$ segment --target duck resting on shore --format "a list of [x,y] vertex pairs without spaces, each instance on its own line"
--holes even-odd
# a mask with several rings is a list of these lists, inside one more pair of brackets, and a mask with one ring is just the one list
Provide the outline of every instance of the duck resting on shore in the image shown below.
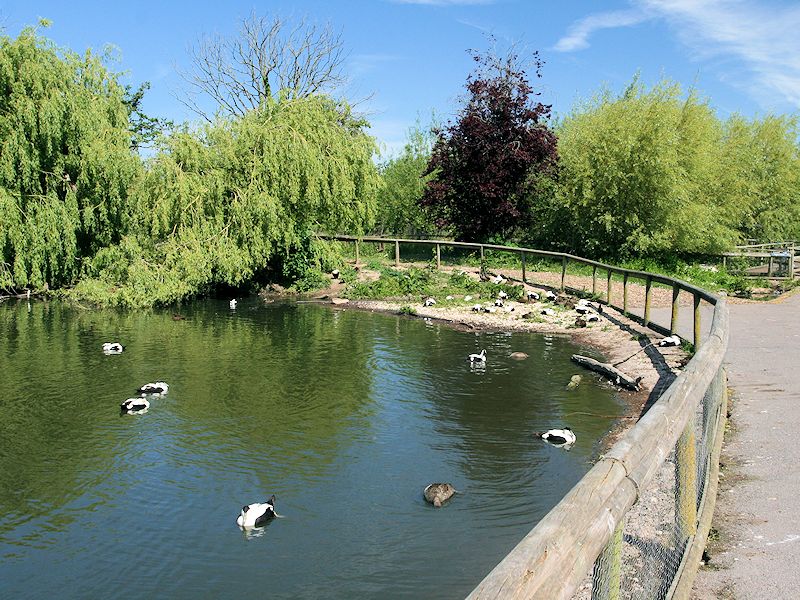
[[270,520],[277,516],[274,507],[276,498],[274,494],[264,503],[255,503],[248,505],[242,507],[240,514],[237,519],[237,525],[242,528],[262,527]]
[[451,483],[431,483],[423,490],[423,495],[426,501],[438,508],[445,502],[458,492]]

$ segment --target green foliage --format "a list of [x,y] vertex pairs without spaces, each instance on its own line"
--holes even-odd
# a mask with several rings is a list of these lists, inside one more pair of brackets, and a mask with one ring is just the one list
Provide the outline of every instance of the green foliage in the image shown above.
[[800,155],[798,123],[797,117],[779,116],[769,116],[749,122],[739,115],[734,115],[725,124],[722,142],[722,167],[718,174],[718,194],[726,198],[732,207],[735,224],[743,238],[767,242],[800,239]]
[[142,171],[139,159],[130,152],[131,139],[123,89],[117,81],[117,75],[108,71],[100,58],[88,51],[83,55],[60,49],[39,35],[35,28],[26,28],[16,39],[0,36],[0,289],[71,285],[79,274],[81,261],[93,256],[100,248],[119,241],[129,222],[128,189]]
[[399,314],[402,315],[411,316],[415,316],[417,313],[416,309],[408,305],[402,305],[398,311]]
[[[300,287],[306,289],[322,282],[321,270],[329,270],[338,260],[312,235],[318,230],[362,232],[374,215],[373,197],[379,180],[371,159],[375,142],[362,131],[363,122],[352,117],[347,108],[325,97],[319,96],[269,102],[240,119],[221,119],[197,132],[182,131],[173,135],[152,162],[136,193],[132,232],[136,239],[125,246],[139,251],[108,249],[128,256],[126,267],[112,266],[101,255],[88,268],[93,280],[107,283],[107,292],[120,302],[135,305],[164,304],[207,292],[217,286],[239,286],[270,273],[301,281]],[[76,292],[88,293],[89,282],[82,282]]]
[[620,97],[615,98],[606,93],[576,110],[564,120],[559,130],[561,165],[557,205],[542,207],[549,220],[548,236],[562,241],[562,246],[592,256],[623,257],[671,252],[709,253],[727,249],[738,237],[726,199],[714,193],[719,164],[720,125],[711,108],[692,91],[684,99],[677,84],[662,82],[648,91],[635,79]]
[[433,224],[419,206],[419,201],[423,194],[426,183],[432,177],[424,175],[430,156],[433,143],[435,139],[430,127],[424,129],[419,122],[408,133],[408,140],[401,154],[384,162],[380,167],[383,183],[378,192],[377,199],[375,232],[380,235],[394,235],[413,238],[433,234],[436,230]]

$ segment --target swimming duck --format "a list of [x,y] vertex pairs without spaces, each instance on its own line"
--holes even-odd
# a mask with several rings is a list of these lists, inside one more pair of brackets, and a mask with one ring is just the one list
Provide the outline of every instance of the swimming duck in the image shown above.
[[576,437],[571,428],[567,427],[561,429],[553,429],[540,433],[534,433],[535,436],[540,438],[549,443],[560,446],[563,445],[569,445],[570,446],[575,443]]
[[130,398],[121,403],[120,408],[122,413],[127,414],[142,414],[147,411],[150,405],[149,401],[141,396],[136,398]]
[[235,298],[230,300],[229,305],[231,310],[235,310],[237,305],[237,301]]
[[117,354],[121,354],[124,350],[124,346],[117,342],[111,342],[107,343],[103,343],[102,348],[103,352],[108,355]]
[[274,505],[276,498],[274,494],[264,503],[255,503],[248,505],[242,507],[240,514],[237,519],[237,525],[243,528],[260,527],[265,525],[268,521],[277,516],[275,512]]
[[167,393],[169,388],[168,384],[162,381],[147,383],[140,387],[137,391],[143,395],[148,394],[159,395],[163,395]]
[[442,506],[442,503],[450,499],[454,494],[458,493],[452,484],[448,483],[431,483],[423,490],[423,495],[426,501],[432,504],[437,508]]
[[470,362],[485,362],[486,360],[486,350],[484,349],[478,354],[470,354],[469,357]]

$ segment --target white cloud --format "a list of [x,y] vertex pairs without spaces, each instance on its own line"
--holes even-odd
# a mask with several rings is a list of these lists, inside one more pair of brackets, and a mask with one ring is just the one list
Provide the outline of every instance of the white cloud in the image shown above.
[[720,79],[742,88],[764,106],[770,108],[782,102],[800,108],[800,5],[778,5],[746,0],[632,0],[633,8],[627,11],[615,11],[591,15],[574,23],[553,48],[558,51],[569,52],[588,47],[591,34],[602,29],[632,26],[648,20],[660,19],[666,22],[689,52],[692,59],[707,63]]
[[569,52],[589,47],[588,39],[591,34],[598,30],[636,25],[650,18],[644,11],[633,9],[634,10],[617,11],[594,14],[575,22],[569,29],[566,35],[559,40],[554,47],[554,51]]
[[721,64],[714,67],[721,72],[720,76],[744,89],[767,107],[774,106],[776,99],[800,108],[800,9],[799,5],[777,6],[739,0],[723,0],[714,2],[707,0],[638,0],[640,5],[664,18],[677,33],[680,40],[690,51],[694,59],[705,61],[712,59],[719,60]]

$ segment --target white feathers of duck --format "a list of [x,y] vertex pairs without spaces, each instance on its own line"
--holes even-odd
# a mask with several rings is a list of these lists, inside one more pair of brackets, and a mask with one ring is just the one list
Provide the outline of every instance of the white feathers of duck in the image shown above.
[[150,404],[148,400],[142,397],[137,397],[135,398],[130,398],[122,402],[120,406],[122,412],[126,414],[144,414],[149,408]]
[[676,334],[669,336],[662,339],[658,342],[658,346],[665,347],[680,346],[682,342],[680,337]]
[[144,395],[148,394],[157,395],[163,395],[167,393],[169,389],[169,385],[162,381],[147,383],[138,388],[137,392]]
[[242,528],[247,528],[260,527],[264,525],[272,519],[278,516],[274,509],[275,497],[273,494],[265,503],[255,503],[243,506],[237,519],[237,525]]
[[574,444],[576,440],[576,436],[569,426],[561,429],[551,429],[545,432],[535,434],[540,438],[549,443],[556,445],[570,445]]
[[476,354],[470,354],[469,357],[470,362],[485,362],[486,360],[486,351],[484,348],[480,353]]
[[124,351],[124,347],[121,343],[117,342],[108,342],[102,344],[102,350],[105,354],[110,355],[119,354]]
[[435,298],[431,297],[427,297],[424,301],[424,306],[427,307],[433,306],[437,303],[436,302]]

